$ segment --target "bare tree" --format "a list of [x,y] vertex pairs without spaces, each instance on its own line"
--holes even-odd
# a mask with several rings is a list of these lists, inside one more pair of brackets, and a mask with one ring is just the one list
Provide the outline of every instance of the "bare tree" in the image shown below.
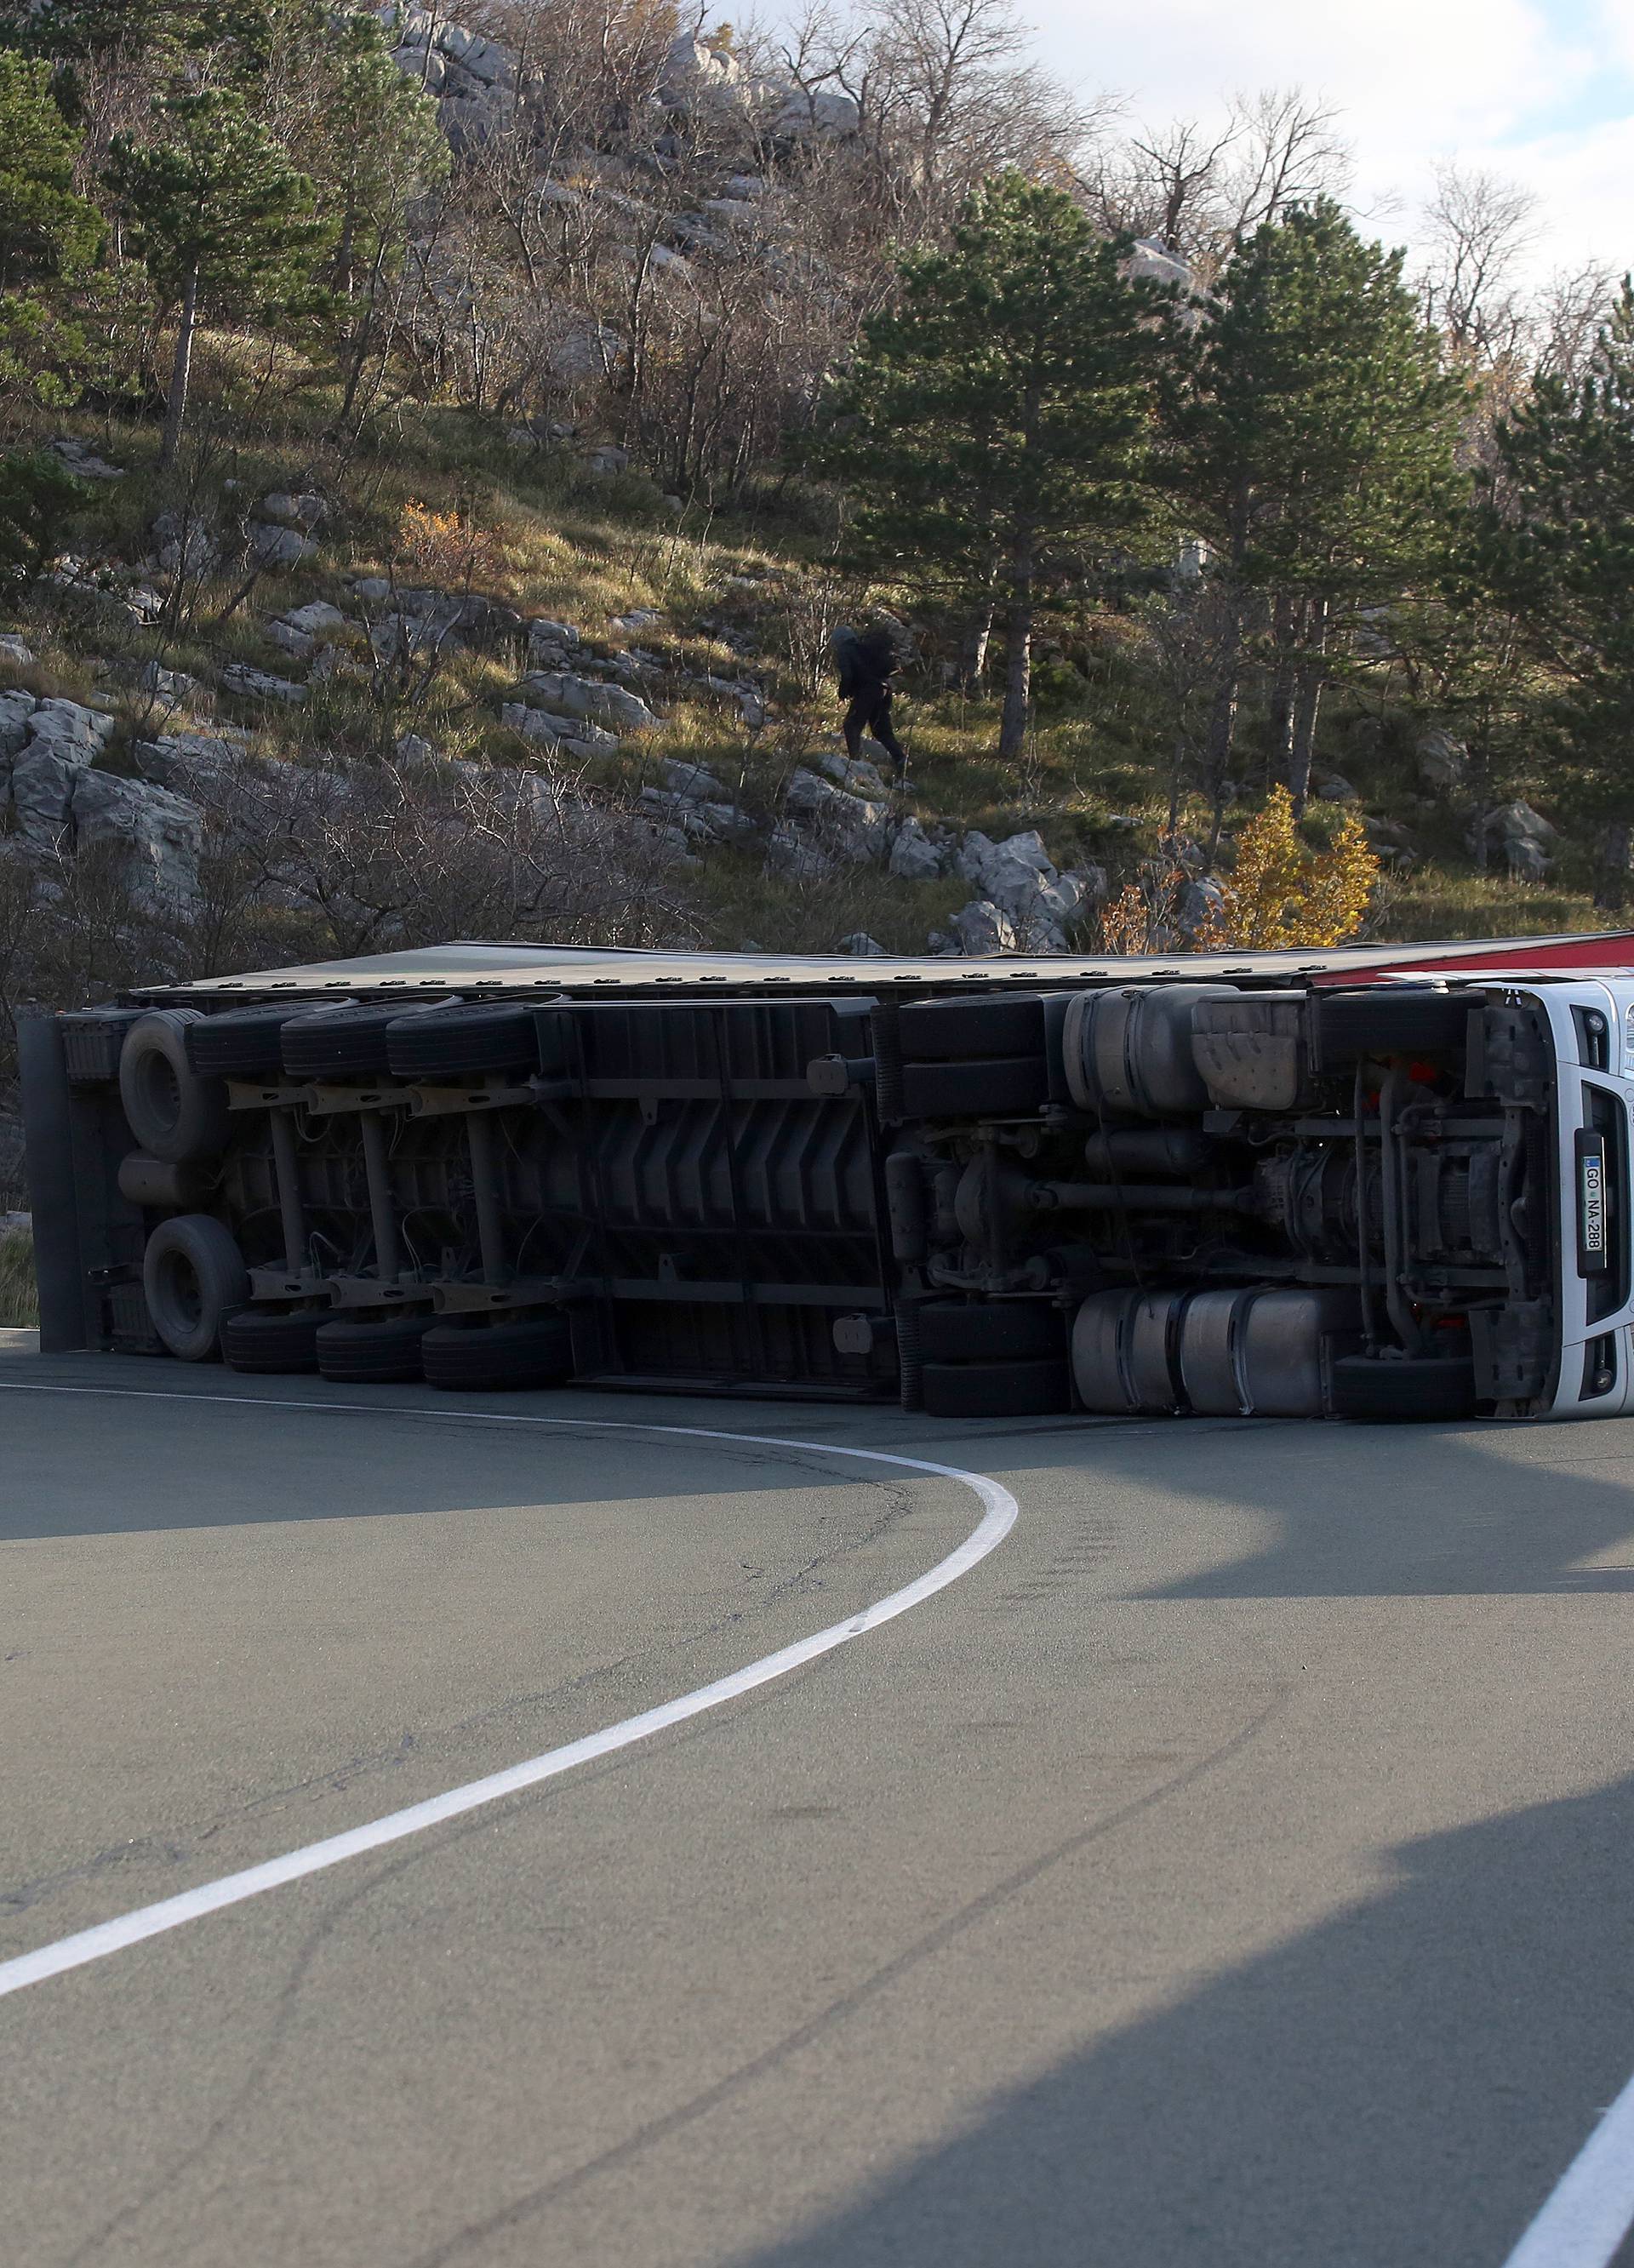
[[1463,169],[1449,162],[1435,167],[1436,190],[1424,216],[1431,254],[1420,284],[1427,320],[1440,329],[1453,352],[1478,371],[1496,370],[1515,360],[1528,342],[1530,311],[1519,285],[1519,270],[1536,239],[1538,200],[1531,191],[1485,169]]
[[1234,131],[1228,144],[1235,158],[1223,185],[1232,243],[1240,243],[1259,226],[1276,221],[1295,205],[1307,204],[1321,194],[1340,195],[1350,183],[1354,165],[1350,146],[1338,129],[1339,110],[1297,88],[1270,89],[1236,99],[1233,107]]
[[1586,374],[1600,332],[1608,319],[1620,278],[1616,269],[1593,261],[1572,271],[1557,271],[1539,294],[1533,313],[1536,366],[1541,372],[1575,385]]

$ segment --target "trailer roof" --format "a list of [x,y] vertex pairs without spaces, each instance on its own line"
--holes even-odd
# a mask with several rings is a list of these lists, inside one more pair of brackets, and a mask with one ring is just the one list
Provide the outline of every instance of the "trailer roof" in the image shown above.
[[1634,969],[1634,932],[1615,932],[1535,938],[1373,944],[1325,949],[1134,956],[860,957],[658,951],[470,941],[131,990],[132,999],[158,1002],[386,990],[487,990],[673,995],[702,992],[740,995],[794,988],[807,993],[832,990],[1072,984],[1173,977],[1346,982],[1396,970],[1439,968],[1560,974],[1573,969]]

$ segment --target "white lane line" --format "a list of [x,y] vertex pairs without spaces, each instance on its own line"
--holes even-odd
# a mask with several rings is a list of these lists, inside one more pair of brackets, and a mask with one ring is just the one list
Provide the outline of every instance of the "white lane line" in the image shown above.
[[858,1613],[706,1685],[577,1741],[401,1810],[0,1962],[0,1997],[92,1962],[238,1903],[398,1841],[634,1744],[762,1687],[909,1610],[960,1579],[991,1552],[1013,1527],[1019,1509],[1012,1493],[989,1477],[932,1461],[870,1448],[703,1428],[593,1418],[543,1418],[520,1413],[473,1412],[148,1389],[55,1386],[0,1381],[0,1391],[151,1399],[279,1410],[349,1412],[394,1418],[622,1432],[793,1450],[884,1464],[953,1480],[974,1491],[983,1506],[983,1518],[964,1542],[925,1573]]
[[1505,2268],[1607,2268],[1634,2222],[1634,2079],[1630,2079],[1607,2111],[1505,2264]]

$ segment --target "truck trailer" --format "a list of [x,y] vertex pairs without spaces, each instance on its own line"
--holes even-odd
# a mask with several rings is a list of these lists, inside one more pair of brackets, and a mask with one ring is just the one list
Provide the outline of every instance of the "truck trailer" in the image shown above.
[[1634,1104],[1634,936],[1618,935],[1140,959],[830,959],[465,944],[132,990],[114,1003],[23,1020],[23,1108],[45,1349],[99,1348],[357,1383],[416,1380],[460,1392],[558,1386],[894,1402],[942,1418],[1156,1414],[1378,1419],[1613,1416],[1634,1406],[1630,1113]]

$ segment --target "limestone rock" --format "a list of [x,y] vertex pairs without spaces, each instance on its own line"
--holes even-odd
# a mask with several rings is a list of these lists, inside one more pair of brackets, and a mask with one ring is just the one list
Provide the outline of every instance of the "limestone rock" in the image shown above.
[[979,899],[970,901],[953,916],[949,926],[959,952],[967,956],[1013,953],[1019,950],[1018,935],[1006,911],[990,900]]
[[90,753],[42,741],[31,744],[12,762],[9,796],[17,832],[28,841],[44,845],[56,843],[67,823],[76,780],[90,765]]
[[1467,746],[1442,729],[1432,729],[1421,733],[1415,745],[1415,761],[1419,782],[1426,792],[1437,795],[1457,798],[1467,792],[1469,784],[1469,758]]
[[35,655],[21,637],[14,635],[0,635],[0,662],[19,668],[31,666],[35,660]]
[[1315,783],[1314,792],[1318,799],[1333,803],[1353,804],[1360,800],[1358,792],[1351,783],[1342,776],[1335,774],[1327,776]]
[[580,759],[616,755],[621,745],[617,736],[601,729],[584,718],[556,713],[521,703],[504,704],[500,721],[529,742],[551,747],[562,747]]
[[164,788],[92,770],[80,772],[73,785],[70,813],[75,847],[109,843],[124,851],[127,880],[147,902],[184,909],[196,901],[203,822],[199,806]]
[[222,725],[208,733],[181,732],[136,743],[134,755],[144,777],[166,785],[179,778],[189,783],[195,777],[223,772],[245,761],[250,751],[250,736],[240,728]]
[[265,634],[269,641],[296,659],[310,659],[316,649],[316,641],[313,637],[298,629],[290,621],[280,619],[269,622],[266,626]]
[[840,953],[863,957],[888,957],[887,949],[876,940],[866,932],[857,931],[840,939],[836,948]]
[[20,688],[0,692],[0,761],[15,755],[24,746],[28,737],[28,721],[39,705],[36,696]]
[[917,818],[909,816],[902,822],[893,839],[888,862],[888,872],[900,880],[916,881],[938,878],[945,870],[945,854],[929,837]]
[[593,719],[624,732],[651,732],[659,729],[660,719],[641,698],[622,687],[585,679],[566,672],[533,672],[521,681],[525,696],[530,703],[573,716]]
[[535,618],[527,624],[527,641],[530,661],[537,667],[560,666],[580,644],[580,632],[573,625],[547,618]]
[[224,689],[241,698],[280,702],[292,705],[304,702],[306,696],[306,687],[243,664],[232,664],[223,670],[221,682]]
[[829,750],[819,755],[815,761],[827,777],[854,792],[881,800],[890,793],[889,786],[876,765],[870,762],[852,759],[843,753]]
[[75,754],[79,762],[90,763],[113,733],[116,720],[103,711],[63,699],[53,698],[39,701],[26,721],[30,746],[48,746]]
[[729,799],[729,792],[715,775],[701,766],[675,759],[663,759],[659,768],[667,788],[679,795],[696,800],[712,800],[724,802]]
[[159,700],[177,706],[197,689],[197,680],[187,673],[168,669],[154,660],[147,663],[140,673],[138,683],[142,689],[153,695]]
[[263,568],[280,569],[296,564],[312,556],[316,547],[309,537],[296,529],[264,521],[253,522],[249,530],[249,548],[254,557]]
[[852,795],[803,766],[792,773],[784,792],[785,809],[818,830],[829,849],[853,861],[868,858],[884,848],[889,815],[887,806]]
[[786,820],[775,824],[767,841],[766,870],[793,880],[821,880],[834,873],[835,861],[831,852]]
[[341,610],[328,602],[320,600],[310,601],[298,608],[288,610],[282,619],[298,630],[315,638],[332,634],[346,629],[346,618]]
[[48,446],[70,473],[81,479],[96,482],[114,482],[125,477],[124,470],[109,464],[93,451],[86,442],[68,436],[53,440]]

